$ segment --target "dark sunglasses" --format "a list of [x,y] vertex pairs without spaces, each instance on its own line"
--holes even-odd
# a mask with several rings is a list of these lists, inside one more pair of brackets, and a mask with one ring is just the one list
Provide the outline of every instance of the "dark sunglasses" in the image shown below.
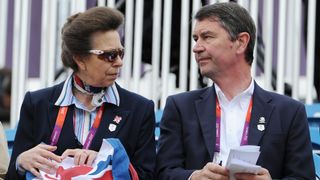
[[112,62],[116,61],[116,60],[118,56],[122,59],[123,59],[124,55],[124,49],[115,49],[111,50],[89,50],[89,53],[97,55],[98,58],[102,60]]

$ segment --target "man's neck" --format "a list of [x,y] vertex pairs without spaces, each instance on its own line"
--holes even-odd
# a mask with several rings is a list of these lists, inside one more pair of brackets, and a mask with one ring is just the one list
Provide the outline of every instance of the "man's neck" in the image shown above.
[[229,101],[230,101],[236,96],[245,90],[249,87],[252,80],[252,78],[250,74],[249,75],[237,76],[224,77],[214,80],[214,81],[219,87]]

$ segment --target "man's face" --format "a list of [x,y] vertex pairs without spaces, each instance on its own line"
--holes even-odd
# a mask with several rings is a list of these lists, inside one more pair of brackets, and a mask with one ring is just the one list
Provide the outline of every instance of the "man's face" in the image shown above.
[[210,78],[214,79],[220,76],[224,76],[227,73],[231,71],[231,67],[233,67],[237,60],[236,55],[236,41],[232,42],[229,35],[227,32],[218,22],[211,19],[205,19],[201,21],[197,21],[193,33],[193,37],[195,44],[193,48],[193,52],[195,53],[195,58],[199,66],[202,75]]

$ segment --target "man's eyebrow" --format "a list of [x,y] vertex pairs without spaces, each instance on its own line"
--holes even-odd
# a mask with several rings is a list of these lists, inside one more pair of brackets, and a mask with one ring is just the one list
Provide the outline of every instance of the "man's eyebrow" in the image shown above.
[[212,35],[216,34],[215,33],[211,31],[207,30],[209,31],[205,31],[198,33],[200,34],[193,34],[192,36],[193,38],[197,38],[199,36]]
[[204,31],[200,33],[200,36],[209,35],[214,35],[215,33],[211,31],[207,30],[209,31]]

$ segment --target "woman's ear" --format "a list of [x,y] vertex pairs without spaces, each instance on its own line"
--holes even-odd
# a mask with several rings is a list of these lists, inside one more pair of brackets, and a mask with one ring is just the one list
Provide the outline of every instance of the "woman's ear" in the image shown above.
[[83,59],[85,59],[79,55],[73,55],[73,58],[79,69],[80,70],[86,70],[86,68],[87,70],[86,65]]
[[244,53],[246,50],[250,39],[250,35],[246,32],[242,32],[238,34],[237,38],[236,42],[237,40],[237,52],[240,53]]

